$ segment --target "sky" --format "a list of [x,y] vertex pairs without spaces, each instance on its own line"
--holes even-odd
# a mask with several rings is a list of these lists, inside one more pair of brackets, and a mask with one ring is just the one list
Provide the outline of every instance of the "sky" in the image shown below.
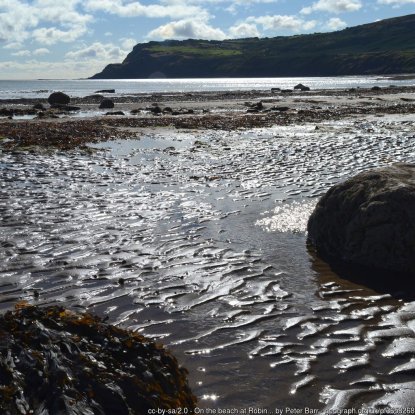
[[415,13],[415,0],[217,0],[22,0],[0,0],[0,79],[77,79],[91,76],[100,71],[109,63],[121,63],[135,44],[156,40],[192,38],[218,40],[233,38],[286,36],[318,32],[328,32],[392,17]]

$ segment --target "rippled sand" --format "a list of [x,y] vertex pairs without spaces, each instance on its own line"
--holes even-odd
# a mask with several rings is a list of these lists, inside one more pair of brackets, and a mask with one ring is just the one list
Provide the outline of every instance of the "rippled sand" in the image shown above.
[[3,153],[0,157],[2,171],[0,209],[1,215],[0,285],[2,311],[13,308],[16,301],[24,299],[37,304],[57,303],[109,317],[109,322],[142,332],[167,344],[190,371],[191,386],[200,399],[200,406],[227,408],[250,407],[275,408],[287,406],[334,409],[353,407],[415,407],[415,304],[343,280],[307,251],[305,229],[308,216],[319,198],[331,185],[365,169],[398,161],[415,162],[414,117],[349,120],[312,125],[278,127],[235,132],[184,132],[160,129],[139,139],[98,144],[92,154],[76,151],[38,155],[24,152]]

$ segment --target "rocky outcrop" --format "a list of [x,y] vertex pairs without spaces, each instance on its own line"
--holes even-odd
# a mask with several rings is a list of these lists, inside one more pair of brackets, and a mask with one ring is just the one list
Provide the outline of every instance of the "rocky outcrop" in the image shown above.
[[392,272],[396,274],[415,275],[415,165],[399,163],[388,167],[367,171],[333,187],[321,198],[308,222],[308,238],[319,254],[325,259],[381,271]]
[[70,103],[70,97],[66,94],[62,92],[54,92],[48,97],[48,101],[50,105],[66,105]]
[[148,414],[155,410],[180,408],[192,414],[196,401],[188,386],[185,369],[180,368],[175,358],[162,347],[138,334],[106,324],[99,319],[88,314],[77,314],[58,307],[39,308],[23,305],[14,312],[9,312],[0,317],[0,413],[5,414],[41,413],[46,414]]

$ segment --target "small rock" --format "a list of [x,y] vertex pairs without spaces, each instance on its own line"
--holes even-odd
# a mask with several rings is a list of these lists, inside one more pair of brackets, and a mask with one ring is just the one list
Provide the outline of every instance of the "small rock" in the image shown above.
[[124,116],[125,114],[124,112],[120,111],[115,111],[111,112],[108,112],[104,115],[109,116]]
[[113,101],[109,99],[104,99],[100,104],[99,108],[102,109],[111,109],[115,106]]

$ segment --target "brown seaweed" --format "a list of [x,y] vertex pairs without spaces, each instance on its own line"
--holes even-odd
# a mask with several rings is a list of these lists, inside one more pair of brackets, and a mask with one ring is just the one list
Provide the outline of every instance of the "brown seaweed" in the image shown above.
[[85,415],[106,414],[148,414],[151,409],[181,409],[191,414],[196,401],[187,384],[187,371],[179,366],[175,358],[161,346],[136,333],[112,326],[89,314],[77,314],[57,306],[44,308],[23,305],[0,317],[0,414],[81,414]]

